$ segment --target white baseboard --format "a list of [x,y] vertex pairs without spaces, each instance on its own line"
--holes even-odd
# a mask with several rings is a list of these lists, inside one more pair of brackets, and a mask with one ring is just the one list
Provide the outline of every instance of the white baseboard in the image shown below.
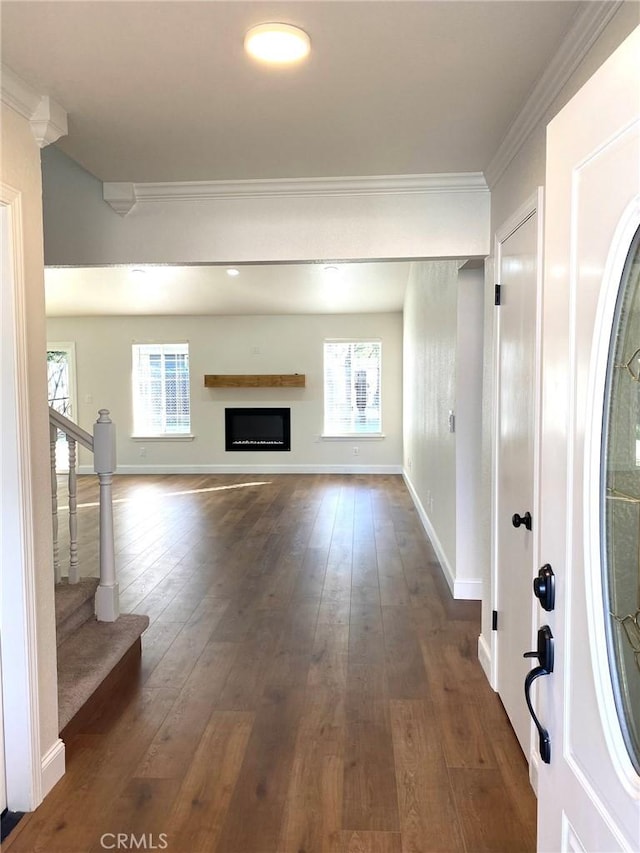
[[440,541],[413,485],[405,470],[403,470],[403,479],[411,496],[419,516],[421,522],[433,546],[439,561],[444,576],[450,589],[452,596],[454,595],[454,589],[455,585],[454,574]]
[[41,763],[42,797],[46,796],[63,776],[65,772],[65,743],[59,738],[42,758]]
[[454,580],[454,590],[453,594],[455,599],[468,600],[482,600],[483,594],[483,581],[478,578],[472,578],[470,579],[458,579]]
[[411,496],[422,524],[433,546],[437,556],[443,573],[452,595],[455,599],[482,600],[483,588],[483,579],[477,578],[455,579],[455,572],[448,559],[443,547],[418,495],[405,469],[402,472],[404,481]]
[[[200,465],[118,465],[116,473],[124,475],[182,474],[186,475],[221,474],[369,474],[389,475],[402,473],[402,467],[398,465],[366,465],[278,464],[205,464]],[[83,475],[95,473],[92,466],[84,465],[78,467],[78,473]]]
[[478,657],[480,664],[491,687],[495,690],[496,686],[494,682],[493,671],[492,654],[490,646],[485,637],[481,634],[478,639]]

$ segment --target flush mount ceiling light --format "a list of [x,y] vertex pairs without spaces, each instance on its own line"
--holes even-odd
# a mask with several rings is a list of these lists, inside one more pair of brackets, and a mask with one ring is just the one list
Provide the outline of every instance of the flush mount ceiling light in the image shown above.
[[240,274],[238,269],[234,268],[228,268],[226,271],[227,275],[234,277],[238,276]]
[[253,57],[263,62],[274,64],[287,64],[296,62],[305,58],[310,53],[310,39],[306,32],[297,27],[288,24],[276,23],[266,23],[254,27],[247,32],[244,42],[245,50]]

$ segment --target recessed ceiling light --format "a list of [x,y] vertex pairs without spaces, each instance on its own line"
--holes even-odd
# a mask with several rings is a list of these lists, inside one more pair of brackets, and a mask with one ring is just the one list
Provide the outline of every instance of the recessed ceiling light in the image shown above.
[[238,276],[240,274],[238,269],[234,268],[228,268],[226,271],[228,276],[234,277]]
[[142,277],[146,275],[146,270],[142,268],[131,268],[130,270],[130,274],[135,277]]
[[274,64],[285,64],[297,62],[305,58],[310,53],[310,39],[306,32],[297,27],[288,24],[276,23],[266,23],[254,27],[247,32],[244,42],[245,50],[253,57],[261,61]]
[[338,266],[333,265],[328,265],[323,268],[324,273],[330,276],[334,276],[338,275],[340,271]]

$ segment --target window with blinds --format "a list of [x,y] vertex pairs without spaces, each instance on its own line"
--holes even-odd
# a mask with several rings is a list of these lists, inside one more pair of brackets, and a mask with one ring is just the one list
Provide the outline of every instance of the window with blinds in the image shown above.
[[133,430],[133,435],[144,436],[190,434],[190,396],[188,343],[178,344],[132,344]]
[[381,341],[361,341],[327,340],[324,344],[324,436],[343,436],[381,433]]

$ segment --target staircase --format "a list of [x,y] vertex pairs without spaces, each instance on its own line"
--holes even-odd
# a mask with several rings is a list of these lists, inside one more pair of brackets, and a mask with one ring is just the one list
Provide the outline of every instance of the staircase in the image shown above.
[[[115,569],[111,485],[115,462],[115,429],[107,410],[101,410],[92,436],[62,415],[50,408],[51,470],[54,547],[56,633],[58,676],[59,731],[69,730],[79,719],[92,712],[111,692],[121,690],[124,680],[136,676],[141,652],[141,635],[150,623],[147,615],[119,614],[119,595]],[[78,553],[76,449],[78,442],[94,453],[94,468],[100,480],[100,578],[82,577],[80,573],[80,557]],[[59,429],[66,437],[69,448],[68,496],[69,500],[69,557],[68,576],[64,578],[59,558],[58,539],[58,505],[56,459],[56,446]]]

